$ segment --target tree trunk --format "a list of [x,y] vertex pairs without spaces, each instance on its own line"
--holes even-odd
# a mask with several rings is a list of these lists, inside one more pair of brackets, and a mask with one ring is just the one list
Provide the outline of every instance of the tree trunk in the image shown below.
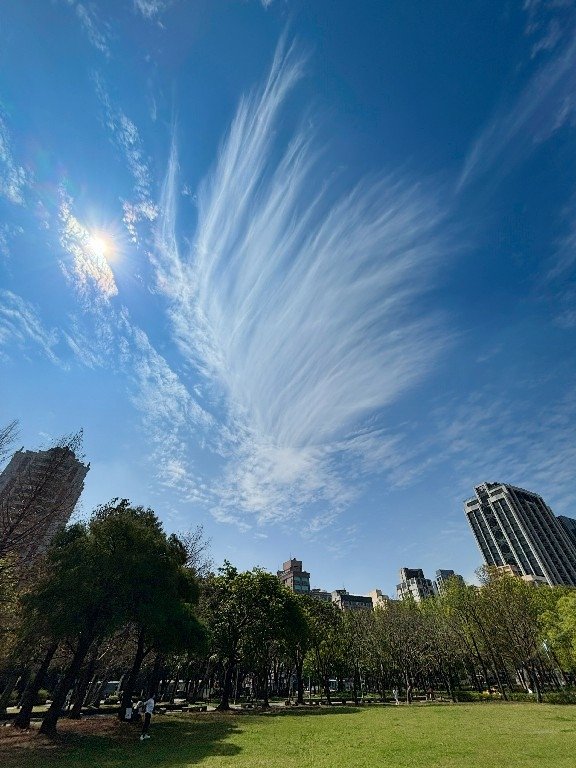
[[99,682],[96,674],[94,674],[88,685],[84,701],[84,706],[91,706],[96,692],[96,690],[99,686]]
[[145,654],[144,645],[144,630],[141,630],[138,637],[136,652],[130,672],[126,677],[122,690],[122,696],[118,716],[120,720],[126,720],[126,713],[127,709],[132,707],[132,699],[137,678],[140,671]]
[[[559,673],[560,677],[559,683],[562,683],[565,686],[569,686],[570,682],[561,665],[557,656],[551,647],[550,649],[547,649],[553,660]],[[557,687],[560,689],[562,688],[562,684]]]
[[56,725],[59,718],[68,693],[78,675],[84,660],[89,650],[92,640],[91,636],[86,635],[80,638],[78,644],[77,649],[67,670],[63,678],[55,691],[52,702],[42,721],[40,731],[43,735],[54,736],[56,732]]
[[323,679],[324,687],[324,693],[326,697],[328,705],[329,704],[331,704],[331,694],[329,682],[329,678],[326,674]]
[[297,681],[297,704],[304,704],[304,692],[303,667],[303,659],[301,660],[297,660],[295,670]]
[[180,666],[177,666],[176,670],[174,683],[172,689],[169,699],[169,704],[174,704],[174,700],[175,700],[178,688],[180,671]]
[[260,676],[260,685],[262,693],[262,709],[269,709],[270,706],[269,701],[269,697],[268,672],[267,670]]
[[[354,702],[357,706],[359,702],[358,690],[359,684],[359,672],[357,667],[355,664],[353,675],[353,694]],[[340,690],[343,690],[343,685],[340,689],[339,685]]]
[[191,678],[189,688],[187,695],[187,700],[190,702],[195,702],[204,690],[209,682],[210,678],[210,664],[207,663],[200,678],[196,678],[196,669],[191,670],[195,676]]
[[43,682],[53,657],[59,644],[55,643],[48,648],[34,677],[28,684],[22,695],[20,710],[14,722],[15,726],[22,729],[27,729],[29,726],[35,700]]
[[235,665],[233,663],[229,663],[226,668],[221,700],[216,709],[219,711],[226,711],[230,710],[230,701],[232,690],[233,677]]
[[535,667],[532,663],[528,663],[526,667],[528,675],[534,690],[536,694],[536,698],[538,703],[542,703],[542,693],[537,671]]
[[85,697],[92,677],[97,664],[97,656],[99,643],[93,649],[88,661],[81,673],[76,688],[73,706],[68,716],[71,719],[80,719]]
[[158,699],[158,693],[162,672],[162,666],[164,663],[164,656],[161,654],[157,654],[155,658],[153,668],[149,679],[148,688],[148,692],[153,694],[156,699]]
[[[488,671],[487,667],[481,654],[473,634],[471,634],[471,640],[474,648],[474,652],[480,664],[484,677],[484,682],[487,688],[491,687],[490,686]],[[482,688],[478,684],[477,678],[476,683],[478,686],[478,690],[480,694],[482,692]]]
[[21,706],[22,697],[30,681],[32,672],[32,663],[37,659],[33,659],[33,662],[28,665],[23,671],[20,676],[16,684],[16,689],[19,694],[18,706]]
[[405,672],[406,697],[406,703],[411,705],[412,701],[412,686],[410,680],[410,678],[408,672]]
[[[481,694],[483,690],[483,688],[479,681],[477,671],[476,673],[475,661],[471,652],[463,661],[464,668],[471,684],[476,688],[477,692]],[[486,687],[489,687],[489,682],[485,677]],[[484,669],[482,663],[480,668]],[[487,674],[486,670],[485,674]]]
[[107,685],[108,681],[109,671],[111,670],[106,669],[102,679],[100,683],[97,683],[95,688],[91,696],[89,703],[96,708],[99,709],[101,700]]
[[8,677],[7,682],[0,696],[0,715],[5,715],[8,707],[11,695],[17,683],[20,676],[20,670],[18,670],[11,672]]

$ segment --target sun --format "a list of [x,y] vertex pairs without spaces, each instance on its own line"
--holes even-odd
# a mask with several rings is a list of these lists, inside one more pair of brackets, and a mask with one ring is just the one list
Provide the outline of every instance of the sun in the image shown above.
[[96,233],[91,233],[87,240],[87,246],[90,252],[99,259],[106,259],[110,257],[112,249],[109,240],[101,235]]

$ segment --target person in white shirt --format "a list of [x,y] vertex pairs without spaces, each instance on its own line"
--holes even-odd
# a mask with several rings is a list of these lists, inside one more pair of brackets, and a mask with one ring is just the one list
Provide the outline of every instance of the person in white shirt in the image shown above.
[[152,693],[148,698],[142,705],[144,716],[141,737],[140,735],[140,740],[149,739],[150,737],[148,734],[151,718],[155,705],[155,701]]

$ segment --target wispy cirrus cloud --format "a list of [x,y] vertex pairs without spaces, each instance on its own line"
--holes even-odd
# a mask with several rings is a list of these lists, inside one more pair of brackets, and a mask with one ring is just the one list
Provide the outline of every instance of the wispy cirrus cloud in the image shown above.
[[[528,27],[528,33],[540,33],[532,51],[548,53],[515,98],[507,98],[479,134],[466,158],[458,183],[459,188],[493,170],[497,163],[504,169],[512,166],[527,156],[534,147],[550,138],[563,125],[574,124],[576,116],[576,21],[572,5],[569,17],[563,21],[561,35],[556,37],[555,30],[560,22],[555,18],[550,18],[550,25],[543,35],[536,23],[538,16],[534,15],[532,23]],[[533,2],[535,15],[542,4]],[[563,10],[557,3],[554,10]]]
[[105,125],[109,129],[111,138],[118,149],[122,152],[134,181],[134,190],[139,200],[150,199],[150,173],[142,143],[137,127],[122,110],[114,106],[101,76],[94,74],[94,81],[97,95],[104,110]]
[[136,199],[123,201],[124,216],[123,220],[132,242],[138,242],[137,227],[140,221],[152,222],[157,218],[158,208],[152,197],[151,190],[151,174],[141,138],[136,125],[124,112],[113,104],[101,76],[95,73],[94,80],[97,95],[104,110],[104,121],[112,142],[122,154],[134,183],[133,191]]
[[73,7],[82,27],[86,34],[91,45],[107,57],[111,54],[109,45],[110,37],[110,30],[109,26],[98,14],[96,4],[91,2],[86,3],[78,2],[75,0],[67,0],[68,4]]
[[469,399],[456,407],[451,403],[439,417],[436,432],[441,437],[435,455],[449,458],[457,477],[457,487],[464,488],[463,495],[472,494],[474,486],[486,480],[512,483],[540,493],[551,503],[557,514],[571,514],[576,500],[573,489],[574,468],[576,464],[576,443],[574,439],[573,426],[576,415],[576,389],[571,387],[557,398],[535,403],[531,397],[516,397],[514,391],[495,391],[493,387],[486,387],[470,395]]
[[20,296],[10,291],[0,290],[0,347],[8,348],[16,345],[20,352],[24,351],[31,345],[40,350],[43,355],[54,364],[61,365],[61,361],[55,350],[60,340],[60,333],[55,329],[46,328],[41,319],[37,309],[33,304]]
[[7,223],[0,224],[0,262],[3,260],[8,261],[11,255],[11,244],[13,240],[24,233],[24,229],[19,225],[15,225]]
[[572,0],[524,0],[523,10],[526,15],[526,22],[525,33],[533,40],[532,57],[555,48],[560,41],[571,35],[573,31],[573,13],[574,9]]
[[206,501],[209,492],[191,463],[188,442],[191,433],[210,427],[213,418],[198,403],[163,356],[158,353],[143,330],[133,325],[125,311],[121,325],[126,354],[125,367],[133,381],[132,401],[142,415],[143,425],[150,440],[151,458],[156,468],[156,476],[161,486],[175,488],[182,499],[188,502]]
[[4,114],[0,111],[0,196],[2,196],[12,203],[19,205],[23,205],[25,191],[30,183],[29,175],[25,168],[17,163],[13,154],[11,138]]
[[174,0],[133,0],[134,9],[147,19],[151,20],[162,14],[169,6],[173,4]]
[[84,298],[108,299],[115,296],[118,292],[113,273],[103,254],[94,245],[94,236],[72,213],[72,200],[63,190],[59,213],[60,227],[60,244],[70,258],[61,260],[60,265],[65,275]]
[[560,237],[551,256],[544,261],[543,268],[538,276],[540,294],[544,293],[550,301],[556,325],[567,330],[576,329],[576,197],[562,212],[566,225],[564,236]]
[[332,175],[323,186],[316,181],[322,162],[310,129],[301,127],[283,147],[276,138],[284,102],[303,74],[304,60],[295,47],[279,45],[269,77],[261,89],[242,100],[213,170],[200,190],[198,226],[192,253],[182,254],[176,238],[177,158],[173,149],[162,198],[155,259],[159,287],[170,300],[172,321],[181,352],[215,383],[210,394],[222,397],[228,414],[221,438],[228,465],[219,489],[219,515],[253,515],[259,522],[297,516],[302,505],[324,500],[337,509],[351,498],[341,479],[350,472],[346,461],[354,455],[347,441],[369,415],[382,414],[429,371],[448,340],[440,319],[424,311],[424,296],[438,263],[445,258],[448,246],[439,232],[444,221],[438,197],[423,185],[392,174],[361,180],[348,191]]
[[84,304],[82,315],[71,315],[60,335],[79,364],[94,369],[106,369],[122,375],[126,382],[128,399],[140,415],[140,425],[146,440],[149,461],[152,468],[151,477],[162,488],[175,488],[181,500],[187,502],[207,501],[208,490],[195,470],[190,458],[189,441],[190,433],[210,427],[211,417],[188,390],[179,375],[156,349],[143,329],[134,323],[127,308],[123,306],[116,308],[108,302],[92,301]]
[[156,204],[149,199],[137,201],[123,201],[122,205],[123,211],[123,215],[122,219],[128,233],[129,238],[132,243],[138,243],[139,239],[138,231],[138,227],[141,222],[146,222],[151,223],[155,221],[158,215],[158,208]]

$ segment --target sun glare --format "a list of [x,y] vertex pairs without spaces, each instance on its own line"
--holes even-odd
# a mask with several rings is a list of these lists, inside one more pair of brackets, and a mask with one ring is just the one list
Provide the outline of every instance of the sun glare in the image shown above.
[[88,239],[87,245],[92,254],[97,257],[103,259],[107,259],[111,254],[111,247],[109,241],[104,237],[98,234],[91,234]]

